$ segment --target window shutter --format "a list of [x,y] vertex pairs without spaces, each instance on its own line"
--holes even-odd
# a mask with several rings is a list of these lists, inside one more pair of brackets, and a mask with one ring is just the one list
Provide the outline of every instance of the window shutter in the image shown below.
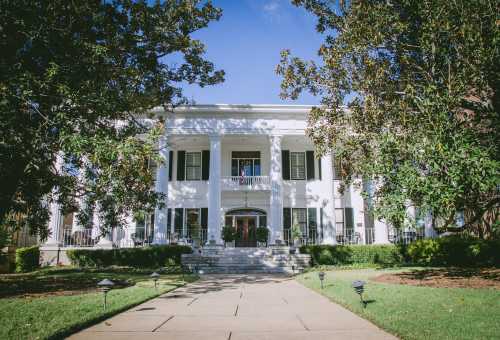
[[208,208],[201,208],[201,219],[200,226],[205,229],[208,227]]
[[169,171],[169,181],[172,181],[173,171],[173,163],[174,153],[171,149],[169,152],[169,159],[168,163]]
[[183,208],[175,208],[174,225],[175,231],[181,235],[182,237],[183,233],[183,212],[184,212]]
[[185,179],[185,151],[178,151],[177,154],[178,154],[177,161],[177,180],[180,181],[184,181]]
[[317,228],[317,209],[315,208],[308,208],[308,228]]
[[314,151],[306,151],[306,171],[307,173],[306,178],[307,180],[311,180],[315,178]]
[[286,229],[290,229],[291,227],[291,208],[283,208],[283,228]]
[[322,180],[322,173],[321,160],[321,156],[318,160],[318,166],[319,176],[319,180]]
[[346,208],[344,209],[345,213],[345,226],[346,230],[353,230],[354,228],[354,219],[353,208]]
[[282,150],[282,176],[283,180],[290,180],[290,154],[289,150]]
[[318,233],[318,235],[320,235],[321,242],[323,240],[324,236],[324,227],[323,220],[324,212],[323,208],[320,208],[320,230]]
[[203,150],[202,153],[202,180],[209,180],[209,176],[210,160],[210,151],[208,150]]
[[171,216],[172,212],[171,210],[173,209],[169,208],[168,207],[167,214],[167,232],[170,231],[171,227]]

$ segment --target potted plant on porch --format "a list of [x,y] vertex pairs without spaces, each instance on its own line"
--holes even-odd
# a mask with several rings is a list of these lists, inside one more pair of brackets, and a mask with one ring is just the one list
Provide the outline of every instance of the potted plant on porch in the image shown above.
[[234,246],[235,236],[236,238],[235,229],[231,226],[224,226],[222,229],[222,235],[221,235],[224,242],[225,247],[226,246],[229,244]]
[[194,223],[190,228],[191,237],[193,244],[193,248],[199,248],[201,245],[201,228],[199,224],[198,223]]
[[268,228],[264,226],[261,226],[256,229],[256,238],[258,246],[262,247],[267,247],[269,234],[269,230]]
[[298,224],[294,224],[292,227],[291,232],[292,244],[290,247],[290,253],[295,253],[297,248],[300,246],[300,240],[302,237],[302,232],[300,227]]

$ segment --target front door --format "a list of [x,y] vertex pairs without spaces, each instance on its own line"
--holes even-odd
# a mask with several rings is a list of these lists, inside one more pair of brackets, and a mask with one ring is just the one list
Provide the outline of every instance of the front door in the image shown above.
[[257,244],[256,239],[255,231],[256,227],[256,217],[252,216],[237,216],[236,219],[236,232],[237,230],[235,244],[238,247],[256,247]]

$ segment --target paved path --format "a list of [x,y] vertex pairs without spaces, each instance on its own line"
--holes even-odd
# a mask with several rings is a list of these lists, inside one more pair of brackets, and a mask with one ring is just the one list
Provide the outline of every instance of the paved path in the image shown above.
[[191,340],[204,339],[227,340],[260,339],[264,340],[285,339],[289,340],[302,339],[397,339],[387,333],[315,292],[304,287],[290,278],[275,276],[225,275],[227,276],[210,276],[145,303],[74,335],[70,339],[182,339]]

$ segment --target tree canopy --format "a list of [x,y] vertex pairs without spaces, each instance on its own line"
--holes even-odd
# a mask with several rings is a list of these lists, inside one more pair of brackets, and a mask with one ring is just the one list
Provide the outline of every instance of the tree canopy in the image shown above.
[[308,133],[321,152],[332,149],[341,162],[346,185],[363,179],[372,179],[376,185],[372,197],[375,214],[398,228],[414,222],[408,215],[408,206],[413,205],[432,214],[436,227],[443,229],[454,225],[457,212],[465,214],[466,227],[478,236],[489,237],[499,228],[500,182],[499,166],[500,54],[500,4],[497,0],[431,0],[347,1],[293,0],[295,5],[304,7],[317,17],[317,30],[325,39],[318,51],[319,62],[303,60],[292,56],[290,51],[284,50],[276,72],[282,76],[282,97],[296,99],[303,90],[321,97],[321,104],[310,112]]
[[[137,117],[155,107],[162,106],[167,109],[184,102],[180,85],[184,82],[207,86],[223,81],[224,73],[203,57],[205,49],[201,42],[192,38],[192,33],[221,18],[221,10],[213,6],[210,1],[189,0],[141,1],[121,0],[105,1],[95,0],[76,1],[54,0],[50,1],[4,0],[0,4],[0,225],[13,229],[21,222],[44,239],[47,235],[48,204],[57,199],[67,213],[85,207],[79,217],[83,224],[88,223],[91,211],[97,210],[106,228],[120,225],[127,214],[138,209],[151,211],[161,203],[162,195],[153,190],[154,175],[146,164],[151,159],[158,161],[157,139],[163,130],[162,123],[147,127]],[[61,170],[54,165],[60,156],[64,165]]]

